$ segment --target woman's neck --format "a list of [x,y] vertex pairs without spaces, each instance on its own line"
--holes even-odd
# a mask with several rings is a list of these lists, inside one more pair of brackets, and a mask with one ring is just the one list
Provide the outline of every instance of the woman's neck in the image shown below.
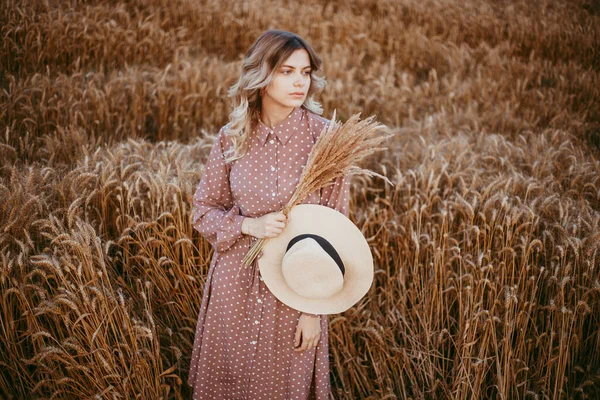
[[261,108],[260,118],[263,123],[264,124],[272,129],[278,125],[291,115],[295,108],[281,107],[265,107],[264,102]]

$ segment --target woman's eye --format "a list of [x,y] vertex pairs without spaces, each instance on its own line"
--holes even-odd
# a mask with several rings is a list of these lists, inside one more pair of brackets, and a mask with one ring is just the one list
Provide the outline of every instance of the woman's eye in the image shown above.
[[[283,69],[282,74],[287,75],[291,74],[293,72],[290,70],[284,70]],[[304,71],[303,73],[307,76],[309,76],[311,73],[311,71]]]

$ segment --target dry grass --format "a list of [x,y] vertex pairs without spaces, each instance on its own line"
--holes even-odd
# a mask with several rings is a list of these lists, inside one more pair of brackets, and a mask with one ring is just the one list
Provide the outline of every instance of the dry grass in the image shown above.
[[190,226],[191,198],[216,131],[227,119],[226,89],[236,80],[242,51],[266,28],[279,27],[305,35],[324,58],[328,86],[321,97],[328,117],[335,108],[343,120],[355,113],[374,114],[395,133],[385,154],[371,157],[362,166],[389,176],[394,186],[366,177],[354,178],[350,215],[371,243],[376,263],[375,282],[367,296],[355,307],[331,319],[332,382],[335,398],[386,398],[535,399],[600,397],[600,156],[600,7],[592,0],[540,1],[365,0],[291,3],[272,0],[253,2],[135,0],[131,1],[8,1],[0,11],[0,358],[0,398],[190,398],[186,377],[204,281],[211,255],[210,245]]

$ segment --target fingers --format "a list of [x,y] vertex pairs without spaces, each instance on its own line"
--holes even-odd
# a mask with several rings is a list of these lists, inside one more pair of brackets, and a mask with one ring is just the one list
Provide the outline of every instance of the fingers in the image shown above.
[[282,232],[286,225],[286,217],[283,213],[279,212],[280,213],[271,213],[265,225],[265,236],[273,238],[279,236]]
[[297,327],[295,335],[294,345],[295,349],[294,349],[296,352],[305,351],[310,341],[306,338],[305,339],[304,333],[301,327]]
[[300,329],[296,329],[294,344],[294,347],[297,348],[300,344],[302,334],[302,330]]
[[267,229],[265,236],[268,237],[273,238],[279,236],[283,230],[284,229],[273,228]]
[[276,221],[277,222],[273,222],[272,225],[273,228],[279,228],[281,231],[285,227],[285,223],[284,222],[280,222]]
[[313,340],[311,341],[307,340],[303,340],[301,346],[298,347],[298,345],[294,350],[297,352],[299,352],[312,349],[316,347],[317,345],[318,340]]
[[272,220],[267,223],[269,227],[273,228],[277,228],[282,230],[286,225],[285,220],[284,221],[276,220]]
[[252,235],[259,238],[274,238],[280,235],[285,227],[287,223],[287,217],[281,212],[275,212],[266,214],[259,218],[257,220],[258,227],[252,230],[257,233]]
[[272,213],[272,215],[275,221],[281,222],[285,222],[287,218],[282,212],[275,212],[277,213]]
[[[298,352],[311,349],[316,348],[320,339],[319,335],[316,336],[316,337],[304,339],[304,337],[301,338],[301,344],[299,347],[298,343],[298,340],[295,341],[295,351]],[[298,335],[298,330],[297,332],[297,337]]]
[[297,346],[295,349],[296,352],[301,352],[307,349],[310,341],[303,339],[302,338],[300,346]]

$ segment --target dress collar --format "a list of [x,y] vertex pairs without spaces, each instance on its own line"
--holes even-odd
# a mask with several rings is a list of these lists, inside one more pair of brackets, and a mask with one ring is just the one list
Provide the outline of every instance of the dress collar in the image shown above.
[[261,144],[264,145],[268,137],[269,133],[273,132],[277,137],[281,143],[285,145],[291,136],[298,130],[299,124],[305,116],[302,107],[296,107],[289,116],[272,129],[267,126],[261,121],[259,119],[256,129],[256,134]]

